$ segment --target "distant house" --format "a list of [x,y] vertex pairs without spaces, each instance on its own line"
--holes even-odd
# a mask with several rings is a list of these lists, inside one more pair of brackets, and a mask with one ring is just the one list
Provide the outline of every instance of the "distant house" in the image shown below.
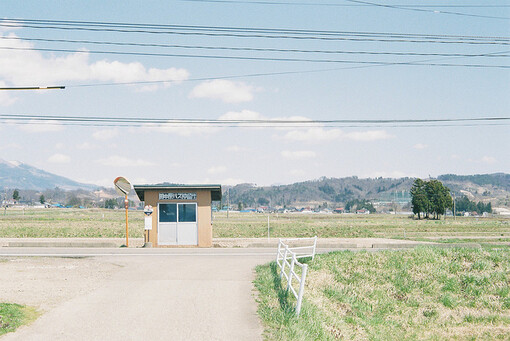
[[337,213],[340,214],[345,212],[345,209],[343,208],[335,208],[333,211],[333,213]]
[[370,211],[365,209],[359,209],[361,210],[358,210],[357,209],[356,214],[370,214]]

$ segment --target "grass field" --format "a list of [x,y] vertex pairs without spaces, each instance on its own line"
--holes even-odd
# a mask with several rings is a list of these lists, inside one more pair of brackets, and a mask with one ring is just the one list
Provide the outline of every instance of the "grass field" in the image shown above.
[[[39,238],[71,238],[75,237],[106,238],[120,238],[125,237],[125,210],[91,209],[8,209],[5,216],[0,210],[0,237]],[[139,211],[129,211],[129,227],[130,237],[143,237],[143,212]]]
[[17,329],[19,326],[27,324],[35,320],[39,315],[34,308],[23,306],[18,304],[6,303],[0,303],[0,336],[7,333],[11,332]]
[[510,340],[510,249],[496,250],[419,248],[414,250],[374,252],[338,252],[317,256],[314,261],[308,261],[309,269],[306,281],[305,294],[300,317],[296,318],[293,309],[296,301],[283,290],[274,262],[257,267],[256,287],[258,291],[259,314],[265,326],[265,338],[269,340],[330,340],[341,339],[364,340],[439,340],[450,339],[469,340],[480,339],[489,340]]
[[[410,237],[420,237],[450,235],[481,235],[494,236],[505,235],[510,236],[510,218],[485,218],[457,217],[455,221],[452,216],[444,220],[414,220],[406,216],[377,214],[373,215],[319,214],[290,214],[280,215],[272,214],[269,221],[271,237],[310,237],[316,235],[323,238],[378,237],[397,238]],[[267,237],[267,215],[254,213],[252,214],[230,213],[229,218],[227,218],[224,212],[215,215],[213,232],[215,237],[229,237],[233,238],[242,237]]]
[[[489,236],[510,237],[510,218],[486,218],[458,217],[455,221],[452,216],[444,220],[414,220],[405,216],[385,215],[287,214],[283,215],[271,214],[269,217],[270,237],[297,237],[318,236],[324,238],[376,237],[399,238],[424,238],[438,236],[461,236],[465,237],[476,236]],[[123,238],[125,233],[125,223],[124,210],[88,209],[9,209],[5,212],[0,210],[0,237],[110,237]],[[225,212],[214,213],[213,230],[213,238],[267,238],[268,216],[264,214],[230,212],[228,219]],[[142,237],[143,229],[143,213],[139,211],[129,211],[130,237]]]

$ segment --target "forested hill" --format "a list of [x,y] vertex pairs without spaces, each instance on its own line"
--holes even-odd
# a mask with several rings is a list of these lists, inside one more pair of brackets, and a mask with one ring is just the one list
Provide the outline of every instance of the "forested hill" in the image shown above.
[[[411,178],[367,178],[361,179],[357,177],[337,178],[323,178],[286,185],[258,187],[252,184],[242,184],[231,187],[224,186],[224,201],[227,200],[227,193],[229,189],[229,200],[232,205],[241,202],[244,207],[255,207],[260,205],[281,206],[295,206],[321,204],[325,202],[342,204],[354,199],[367,199],[371,201],[394,201],[405,202],[410,200],[409,191],[415,179]],[[454,175],[442,175],[437,178],[452,190],[459,197],[465,195],[472,199],[495,201],[494,204],[509,205],[503,201],[508,200],[510,193],[510,174],[497,173],[491,174],[462,176]]]
[[500,173],[496,173],[494,174],[487,174],[465,175],[460,175],[448,174],[439,176],[438,179],[439,180],[446,183],[471,183],[475,185],[482,186],[490,185],[491,186],[496,186],[507,191],[510,191],[510,174]]

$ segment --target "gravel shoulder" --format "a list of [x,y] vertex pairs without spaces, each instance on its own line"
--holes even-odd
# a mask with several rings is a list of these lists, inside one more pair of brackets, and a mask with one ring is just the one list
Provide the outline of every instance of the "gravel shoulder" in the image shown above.
[[74,297],[85,294],[102,286],[115,273],[121,269],[123,265],[113,261],[97,258],[62,258],[40,257],[0,257],[0,301],[9,302],[32,306],[43,313]]

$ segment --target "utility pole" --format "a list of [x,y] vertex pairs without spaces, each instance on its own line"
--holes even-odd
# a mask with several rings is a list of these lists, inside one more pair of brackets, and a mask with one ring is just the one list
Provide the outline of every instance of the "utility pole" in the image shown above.
[[227,191],[227,220],[229,217],[229,211],[230,203],[229,198],[230,200],[229,196],[230,188],[228,188]]
[[453,211],[454,219],[456,222],[456,204],[455,193],[453,193]]

